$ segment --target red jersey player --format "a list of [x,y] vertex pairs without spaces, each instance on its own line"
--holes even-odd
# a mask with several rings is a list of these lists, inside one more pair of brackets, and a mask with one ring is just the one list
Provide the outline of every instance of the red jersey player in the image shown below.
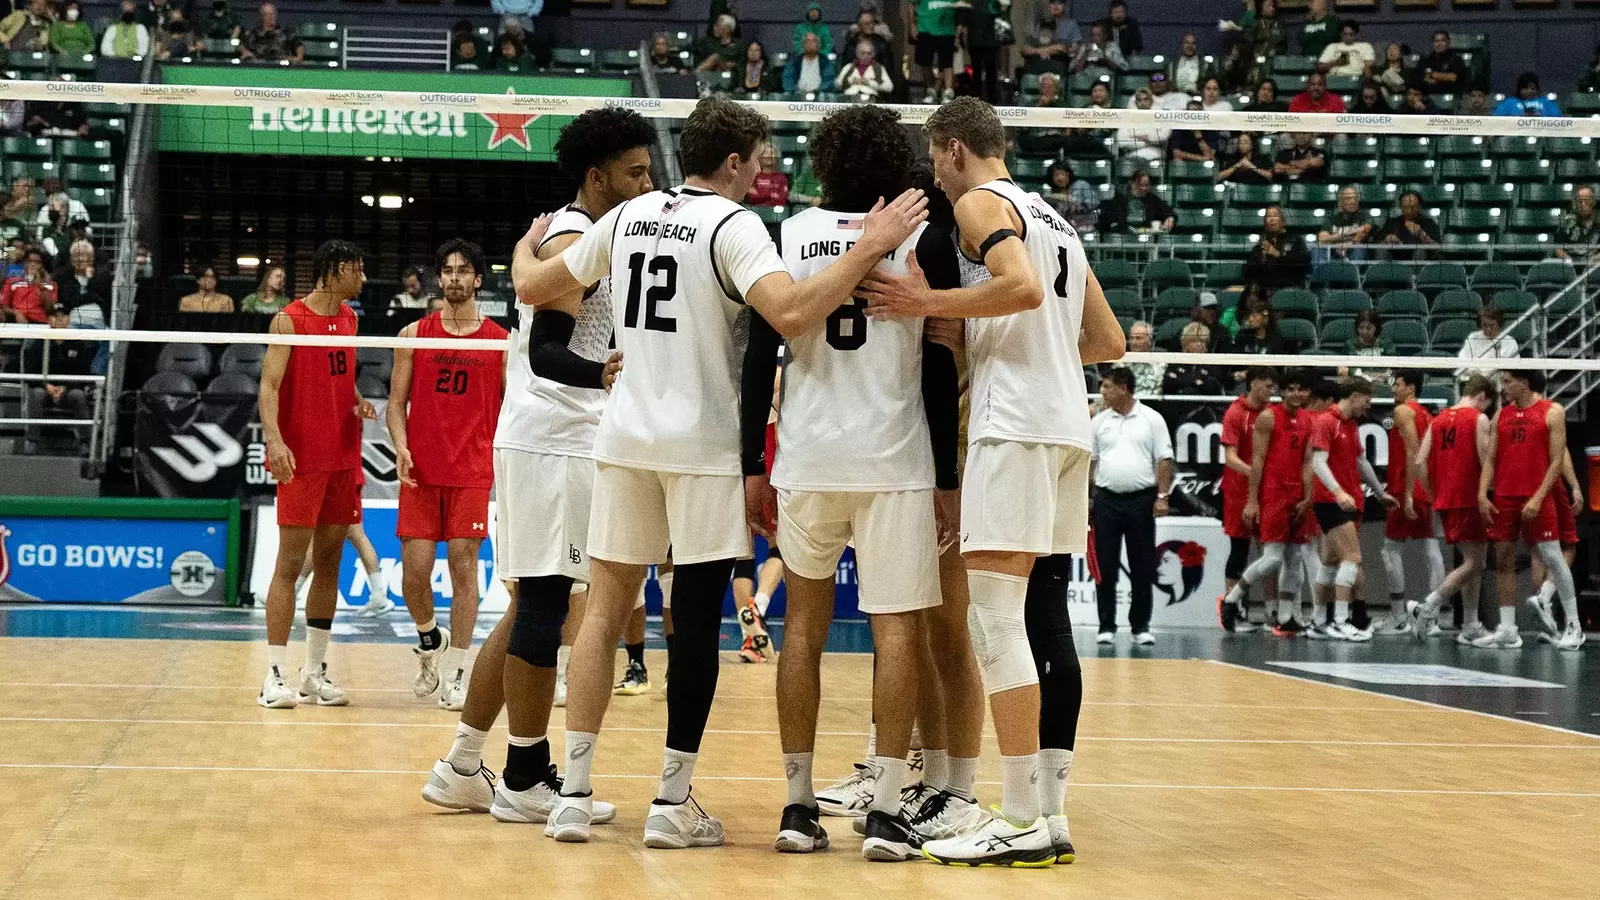
[[1298,634],[1299,589],[1304,568],[1301,554],[1290,547],[1307,545],[1314,535],[1310,519],[1301,508],[1307,491],[1303,475],[1303,461],[1313,415],[1305,408],[1310,396],[1311,377],[1308,373],[1293,369],[1283,375],[1282,402],[1270,405],[1255,418],[1251,442],[1251,461],[1246,500],[1240,516],[1245,527],[1255,531],[1262,543],[1262,555],[1245,569],[1234,591],[1241,593],[1275,573],[1278,577],[1278,606],[1274,634],[1292,638]]
[[[278,552],[266,602],[269,670],[257,702],[268,708],[293,708],[300,702],[340,706],[348,701],[327,679],[325,660],[338,593],[338,566],[348,527],[361,521],[361,419],[375,417],[374,407],[357,394],[355,350],[346,346],[272,345],[264,358],[259,404],[269,470],[277,482]],[[293,301],[272,319],[271,334],[355,336],[356,316],[345,302],[359,294],[365,281],[362,252],[351,243],[330,240],[318,248],[313,258],[316,286],[305,298]],[[283,677],[284,658],[295,607],[295,585],[309,546],[313,560],[313,575],[306,603],[306,661],[297,690],[291,689]]]
[[1478,604],[1487,550],[1484,522],[1476,501],[1483,460],[1491,456],[1493,437],[1491,421],[1485,414],[1495,393],[1493,383],[1483,375],[1468,376],[1461,389],[1461,401],[1432,418],[1422,440],[1416,463],[1424,489],[1431,493],[1434,509],[1440,518],[1444,540],[1460,550],[1463,562],[1441,579],[1422,602],[1410,601],[1406,607],[1412,623],[1412,635],[1419,641],[1425,640],[1435,623],[1443,602],[1459,590],[1463,601],[1463,625],[1457,636],[1458,643],[1468,644],[1489,634],[1479,620]]
[[[409,349],[396,347],[386,419],[395,450],[401,483],[397,534],[402,542],[402,592],[419,634],[419,672],[413,684],[416,697],[428,697],[445,682],[438,704],[446,709],[460,710],[465,701],[464,655],[471,642],[479,603],[477,565],[481,543],[488,533],[488,502],[494,479],[492,445],[504,390],[504,350]],[[481,313],[474,300],[487,264],[479,246],[459,239],[447,242],[437,251],[437,267],[444,307],[400,331],[401,338],[455,338],[505,342],[508,332]],[[452,588],[451,629],[438,628],[434,613],[432,574],[438,543],[445,541]]]
[[1363,378],[1346,378],[1338,384],[1338,401],[1318,418],[1312,429],[1313,511],[1324,534],[1321,551],[1324,574],[1332,570],[1336,610],[1334,628],[1342,639],[1367,642],[1372,636],[1371,624],[1366,615],[1364,603],[1356,599],[1361,557],[1358,527],[1361,518],[1363,481],[1381,497],[1386,506],[1393,507],[1396,502],[1379,481],[1366,456],[1359,435],[1359,421],[1370,408],[1373,390],[1371,383]]
[[1417,463],[1423,436],[1427,433],[1432,414],[1417,401],[1424,375],[1418,370],[1397,370],[1393,375],[1394,412],[1389,433],[1387,491],[1399,500],[1399,505],[1387,513],[1382,557],[1391,601],[1391,617],[1385,633],[1396,634],[1409,633],[1411,625],[1405,602],[1406,583],[1403,544],[1408,541],[1421,541],[1428,564],[1428,585],[1439,585],[1445,574],[1443,556],[1436,536],[1432,501],[1422,481]]
[[1232,402],[1223,417],[1221,441],[1224,448],[1225,464],[1221,485],[1223,500],[1223,528],[1231,543],[1229,557],[1225,567],[1225,594],[1218,597],[1219,620],[1223,629],[1231,633],[1248,633],[1256,630],[1248,616],[1245,591],[1235,591],[1246,568],[1255,526],[1243,520],[1242,513],[1249,498],[1254,427],[1258,418],[1267,407],[1276,388],[1276,372],[1269,367],[1253,365],[1246,374],[1247,393]]
[[[1577,619],[1576,594],[1570,569],[1561,553],[1559,523],[1553,491],[1557,490],[1567,452],[1565,409],[1541,396],[1545,384],[1544,374],[1534,369],[1503,372],[1502,385],[1508,403],[1495,418],[1495,441],[1479,479],[1478,498],[1490,539],[1496,542],[1497,590],[1501,606],[1501,621],[1495,632],[1475,642],[1473,646],[1515,649],[1522,645],[1515,621],[1515,551],[1519,536],[1543,562],[1566,612],[1566,629],[1555,643],[1563,649],[1577,649],[1585,638]],[[1553,618],[1544,625],[1552,628]]]

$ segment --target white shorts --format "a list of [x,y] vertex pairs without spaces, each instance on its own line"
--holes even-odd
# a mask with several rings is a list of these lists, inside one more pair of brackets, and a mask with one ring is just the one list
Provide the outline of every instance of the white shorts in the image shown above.
[[782,548],[784,564],[797,575],[812,580],[834,579],[837,563],[847,543],[855,546],[858,570],[860,611],[869,614],[892,614],[934,607],[942,602],[937,559],[938,547],[932,489],[891,492],[814,492],[778,490],[777,544]]
[[1022,552],[1038,555],[1083,554],[1087,549],[1090,452],[1076,446],[981,440],[970,445],[964,473],[961,502],[962,552],[987,551]]
[[589,552],[602,560],[643,566],[666,561],[670,547],[672,560],[679,565],[751,556],[751,540],[744,514],[744,479],[738,475],[703,475],[672,473],[597,463],[589,535]]
[[497,515],[493,547],[498,578],[566,576],[583,585],[589,581],[588,533],[596,464],[589,458],[537,453],[508,449],[494,450]]

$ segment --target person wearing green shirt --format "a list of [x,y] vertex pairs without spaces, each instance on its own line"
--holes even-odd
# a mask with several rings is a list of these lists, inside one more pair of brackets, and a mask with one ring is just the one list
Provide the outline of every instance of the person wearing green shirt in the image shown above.
[[947,102],[954,98],[954,64],[956,21],[956,0],[918,0],[910,26],[910,37],[915,43],[914,61],[921,68],[926,89],[922,103]]
[[207,39],[226,39],[239,38],[241,34],[241,23],[237,15],[230,9],[226,0],[213,0],[211,11],[201,23],[200,33]]
[[267,314],[274,314],[282,310],[292,299],[286,292],[286,276],[283,267],[276,265],[269,265],[265,272],[257,290],[244,298],[240,305],[240,311],[244,313]]
[[75,0],[71,0],[64,9],[62,17],[51,24],[49,35],[50,45],[57,53],[67,57],[76,59],[95,52],[96,46],[93,33],[88,24],[83,21],[81,5]]
[[1315,58],[1319,57],[1326,46],[1339,40],[1342,28],[1341,20],[1329,11],[1329,0],[1310,0],[1305,20],[1301,26],[1300,39],[1300,54]]
[[797,24],[794,30],[793,53],[798,54],[802,52],[804,37],[808,34],[816,34],[820,42],[820,53],[824,56],[834,53],[834,45],[829,27],[822,22],[822,12],[821,3],[811,2],[808,6],[803,21]]

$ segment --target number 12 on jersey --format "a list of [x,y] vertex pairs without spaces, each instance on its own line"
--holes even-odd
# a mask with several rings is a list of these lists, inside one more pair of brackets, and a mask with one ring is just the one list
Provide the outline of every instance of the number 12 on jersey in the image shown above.
[[[676,319],[658,312],[658,306],[674,300],[677,283],[677,262],[672,256],[658,256],[646,262],[646,253],[633,253],[629,259],[630,283],[625,307],[624,326],[630,328],[639,327],[642,293],[644,304],[644,329],[653,331],[676,332]],[[642,285],[647,268],[653,282],[647,291]]]

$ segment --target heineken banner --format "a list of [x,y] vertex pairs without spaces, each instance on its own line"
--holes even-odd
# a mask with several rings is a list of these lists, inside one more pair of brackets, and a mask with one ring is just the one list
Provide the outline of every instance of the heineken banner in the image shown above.
[[[582,106],[566,111],[563,95],[582,97],[628,97],[632,82],[627,78],[441,73],[374,72],[321,69],[168,66],[163,69],[164,84],[146,88],[181,102],[186,86],[251,84],[232,91],[238,105],[214,105],[211,99],[172,103],[160,107],[159,150],[183,152],[331,156],[456,158],[551,161],[557,132]],[[340,90],[344,104],[339,108],[294,105],[294,89]],[[476,111],[479,94],[528,96],[527,109],[514,111]],[[418,103],[402,108],[385,107],[381,91],[415,92]]]

